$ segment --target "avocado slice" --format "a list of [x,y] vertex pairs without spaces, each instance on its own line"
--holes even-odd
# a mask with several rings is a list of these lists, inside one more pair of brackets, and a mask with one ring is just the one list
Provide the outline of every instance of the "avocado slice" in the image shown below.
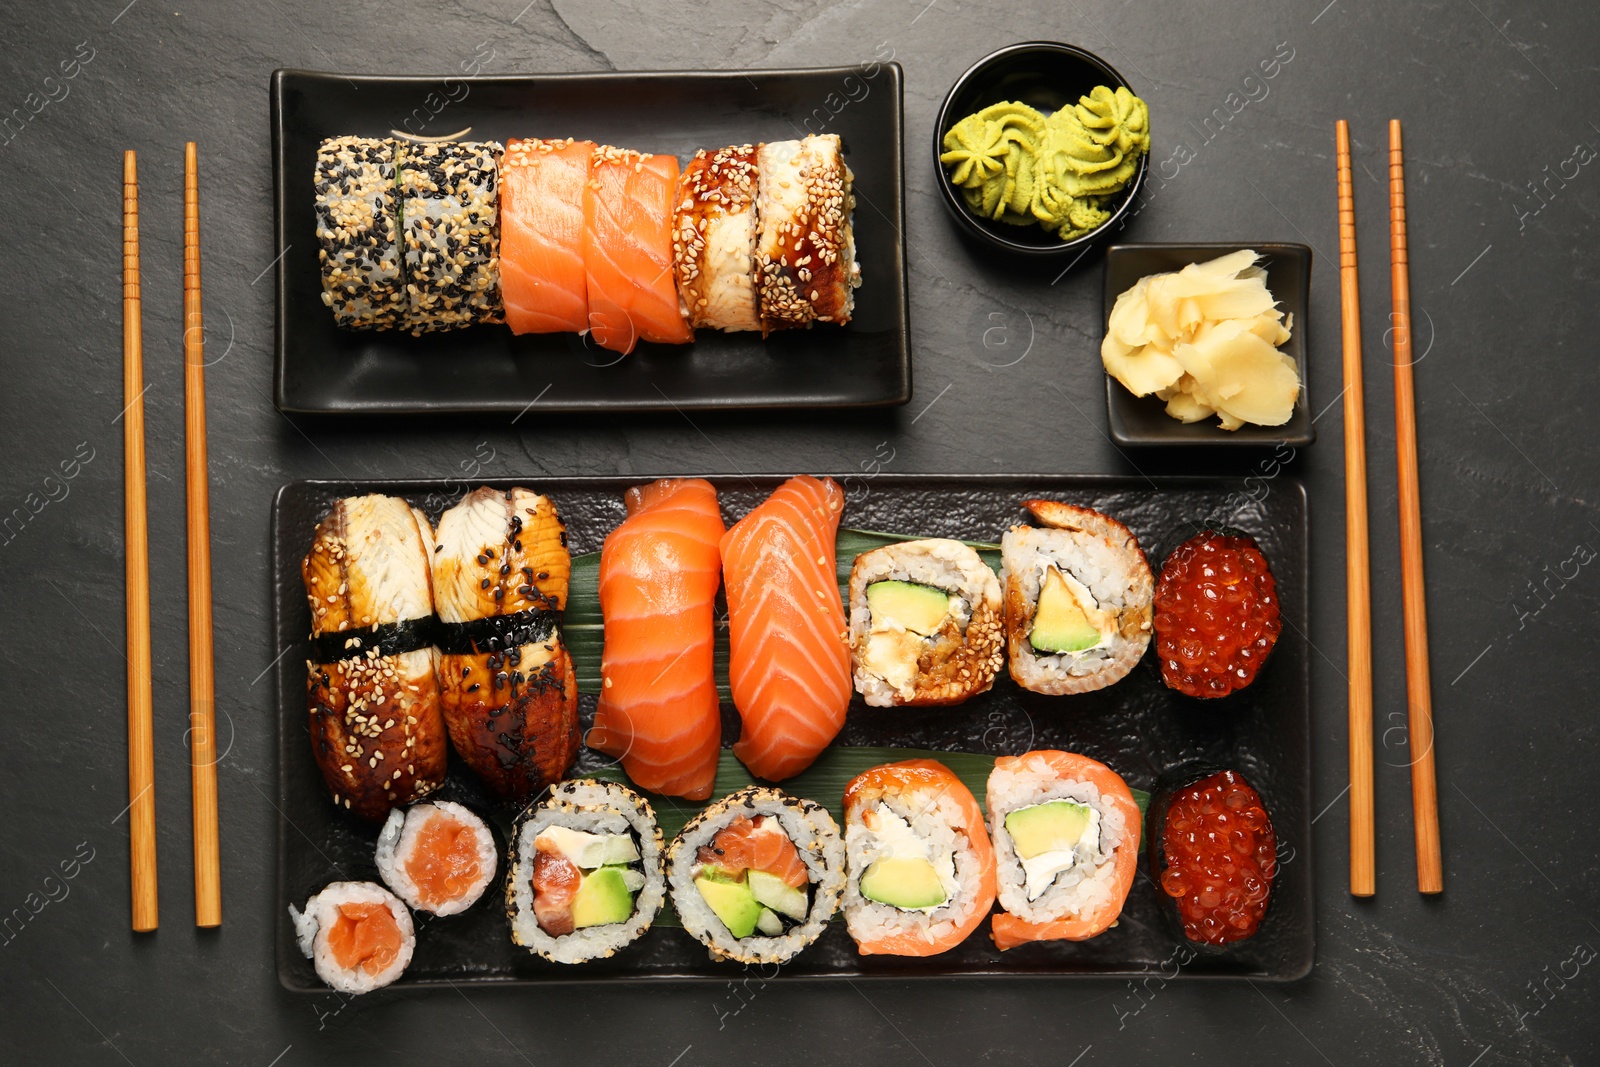
[[950,595],[942,590],[929,586],[903,581],[887,580],[868,585],[866,592],[869,608],[874,619],[893,621],[908,631],[925,636],[938,634],[950,612]]
[[930,908],[944,903],[947,898],[944,888],[932,864],[927,859],[884,857],[870,864],[860,880],[860,892],[868,899],[906,910]]
[[628,889],[623,867],[603,867],[583,877],[573,902],[573,924],[575,929],[624,922],[634,913],[634,899]]
[[1091,623],[1066,580],[1055,566],[1047,569],[1036,607],[1030,642],[1035,650],[1047,653],[1068,653],[1088,650],[1101,643],[1102,636],[1098,628]]
[[1071,852],[1078,845],[1090,823],[1090,810],[1087,805],[1065,800],[1053,800],[1045,803],[1017,809],[1007,814],[1003,823],[1012,838],[1016,854],[1025,861],[1049,852]]
[[756,921],[756,929],[766,936],[780,936],[783,932],[783,925],[781,920],[775,912],[763,906]]
[[797,921],[803,921],[808,915],[808,902],[805,889],[797,887],[791,887],[780,878],[767,872],[751,869],[747,873],[749,891],[757,901],[779,913]]
[[746,938],[753,932],[764,909],[751,893],[745,881],[727,881],[701,875],[695,879],[695,884],[702,897],[735,938]]

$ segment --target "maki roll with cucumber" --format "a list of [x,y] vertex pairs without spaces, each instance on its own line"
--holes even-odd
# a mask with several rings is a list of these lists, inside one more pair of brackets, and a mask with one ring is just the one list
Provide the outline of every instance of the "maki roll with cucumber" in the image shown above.
[[989,689],[1004,658],[1000,585],[994,573],[971,547],[952,539],[927,539],[885,546],[856,556],[850,579],[850,647],[855,688],[871,706],[956,704]]
[[1151,637],[1153,576],[1136,537],[1126,526],[1100,512],[1053,501],[1023,501],[1042,527],[1015,525],[1002,537],[1004,612],[1011,675],[1018,684],[1035,692],[1052,695],[1087,692],[1109,686],[1127,675],[1142,657]]
[[513,942],[557,963],[578,963],[610,956],[635,940],[651,926],[664,898],[661,835],[650,803],[621,784],[582,780],[556,785],[547,801],[525,812],[514,827],[506,897]]
[[375,861],[384,882],[411,908],[443,917],[463,912],[478,900],[496,875],[498,858],[494,837],[486,823],[468,808],[449,801],[425,801],[404,810],[392,809],[377,842]]
[[992,938],[1002,951],[1034,940],[1082,940],[1096,936],[1114,925],[1135,879],[1140,837],[1140,812],[1125,781],[1102,763],[1074,753],[1040,749],[1017,757],[998,757],[987,784],[987,804],[997,861],[998,896],[1003,912],[992,921]]
[[708,807],[682,830],[668,852],[668,879],[675,907],[687,931],[708,947],[712,958],[754,964],[786,962],[818,937],[837,909],[844,882],[844,845],[835,822],[824,807],[769,787],[751,786]]
[[933,760],[916,759],[875,767],[852,779],[844,793],[848,871],[843,903],[847,927],[861,954],[928,956],[944,952],[963,942],[989,913],[996,895],[995,856],[977,800],[953,771]]

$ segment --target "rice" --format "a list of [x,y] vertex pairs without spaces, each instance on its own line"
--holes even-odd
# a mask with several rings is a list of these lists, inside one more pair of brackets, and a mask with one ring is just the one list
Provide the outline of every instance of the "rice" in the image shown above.
[[[375,861],[384,883],[411,908],[443,917],[460,913],[473,905],[492,881],[497,871],[498,856],[493,836],[488,827],[475,813],[459,804],[447,801],[429,801],[416,804],[404,811],[392,809],[380,833],[375,852]],[[472,883],[457,896],[434,906],[425,903],[407,868],[409,859],[423,829],[435,813],[440,813],[468,827],[473,833],[477,848],[478,872]]]
[[927,844],[931,856],[951,855],[954,869],[954,891],[943,904],[929,911],[905,910],[871,900],[860,894],[859,875],[883,854],[877,835],[850,812],[847,816],[845,842],[851,876],[846,885],[843,906],[849,933],[859,942],[870,942],[896,935],[920,935],[932,942],[950,937],[970,914],[981,888],[982,864],[964,829],[962,807],[955,799],[936,791],[930,798],[921,793],[886,795],[874,799],[907,821],[913,833]]
[[[383,887],[371,882],[343,881],[330,884],[309,899],[303,911],[290,906],[289,911],[300,951],[312,961],[318,977],[334,989],[344,993],[362,994],[390,984],[402,974],[411,960],[415,944],[415,935],[411,916],[399,899]],[[370,974],[364,967],[346,968],[337,962],[328,941],[328,933],[340,918],[339,905],[352,903],[383,904],[388,908],[402,937],[401,947],[395,958],[384,968]]]

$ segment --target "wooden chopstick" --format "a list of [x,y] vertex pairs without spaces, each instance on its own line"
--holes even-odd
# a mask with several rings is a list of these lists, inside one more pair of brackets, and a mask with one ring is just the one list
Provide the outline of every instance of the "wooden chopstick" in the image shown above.
[[1345,468],[1348,651],[1348,716],[1350,893],[1364,898],[1375,893],[1375,853],[1370,593],[1366,455],[1364,435],[1364,398],[1360,311],[1350,147],[1347,121],[1340,119],[1336,125],[1337,178],[1342,314]]
[[190,729],[195,897],[195,922],[201,928],[221,925],[221,901],[214,702],[213,640],[204,364],[204,334],[201,301],[197,154],[195,142],[185,144],[184,249],[184,332],[190,696]]
[[137,173],[135,152],[129,149],[124,156],[123,238],[124,242],[124,436],[127,687],[130,857],[132,892],[132,928],[140,933],[155,930],[158,923],[157,868],[155,813],[147,513],[145,473],[142,350]]
[[1402,134],[1400,120],[1390,120],[1390,208],[1395,412],[1404,625],[1415,844],[1419,893],[1442,892],[1442,862],[1438,818],[1418,474],[1413,377]]

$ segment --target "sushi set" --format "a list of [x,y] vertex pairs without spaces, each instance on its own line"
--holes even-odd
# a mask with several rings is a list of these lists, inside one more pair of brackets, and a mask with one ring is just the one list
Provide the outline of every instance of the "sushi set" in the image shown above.
[[753,966],[795,977],[1146,973],[1182,943],[1199,948],[1186,974],[1299,978],[1311,965],[1310,796],[1305,497],[1294,483],[1219,520],[1229,490],[1222,481],[1061,476],[883,476],[856,502],[827,477],[698,479],[550,478],[448,493],[440,483],[291,483],[278,494],[273,521],[276,637],[290,651],[279,664],[279,976],[287,988],[362,991],[389,983],[721,978]]

